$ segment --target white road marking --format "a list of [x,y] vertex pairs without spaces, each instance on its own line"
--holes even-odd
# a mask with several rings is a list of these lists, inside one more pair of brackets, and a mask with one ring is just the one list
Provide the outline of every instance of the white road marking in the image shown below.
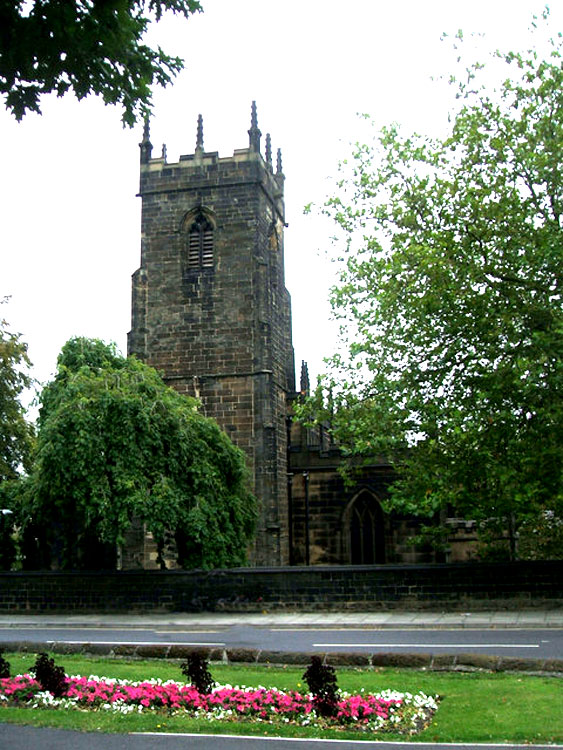
[[[343,744],[354,745],[361,747],[382,745],[395,747],[399,750],[404,749],[406,743],[399,741],[375,740],[356,740],[308,738],[250,735],[208,734],[204,733],[156,732],[130,732],[129,736],[168,737],[179,737],[199,739],[215,739],[219,737],[229,740],[254,740],[260,742],[270,741],[281,743],[307,743],[311,745],[322,744],[322,746]],[[486,748],[501,748],[505,750],[512,748],[523,748],[523,744],[509,743],[485,743]],[[476,747],[475,743],[466,743],[448,742],[446,747],[459,748],[467,747],[471,749]],[[433,742],[416,741],[416,747],[429,747],[436,748],[437,743]],[[546,744],[533,746],[547,748]],[[557,745],[553,748],[561,747]]]
[[463,648],[539,648],[539,644],[498,644],[492,643],[470,644],[466,643],[456,644],[426,643],[350,643],[312,643],[313,647],[318,648],[328,647],[355,648],[425,648],[429,649],[436,648],[454,648],[458,649]]

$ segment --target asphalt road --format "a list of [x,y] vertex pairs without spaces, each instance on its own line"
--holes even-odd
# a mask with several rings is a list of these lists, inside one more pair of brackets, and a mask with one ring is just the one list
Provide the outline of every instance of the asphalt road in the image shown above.
[[524,658],[563,658],[563,629],[451,629],[383,630],[372,628],[287,628],[255,627],[245,624],[226,627],[188,629],[166,628],[161,629],[137,628],[22,627],[0,628],[0,641],[6,643],[13,641],[124,644],[171,644],[304,652],[355,652],[384,653],[388,652],[445,654],[460,653],[473,653]]
[[[399,742],[385,742],[325,740],[308,740],[250,737],[233,737],[202,735],[172,735],[168,734],[122,735],[112,735],[97,733],[87,733],[62,730],[0,724],[0,750],[39,748],[43,750],[206,750],[210,748],[214,750],[296,750],[300,748],[314,750],[367,750],[371,748],[379,750],[428,750],[447,750],[458,747],[464,750],[498,750],[499,745],[475,744],[456,745],[452,743],[443,744]],[[503,750],[554,750],[554,745],[516,745],[502,744]]]

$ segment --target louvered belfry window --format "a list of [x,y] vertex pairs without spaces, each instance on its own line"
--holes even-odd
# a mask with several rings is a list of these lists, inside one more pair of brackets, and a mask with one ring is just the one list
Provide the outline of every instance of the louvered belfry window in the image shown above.
[[213,266],[213,226],[202,214],[196,218],[189,230],[188,237],[187,263],[188,269],[209,268]]

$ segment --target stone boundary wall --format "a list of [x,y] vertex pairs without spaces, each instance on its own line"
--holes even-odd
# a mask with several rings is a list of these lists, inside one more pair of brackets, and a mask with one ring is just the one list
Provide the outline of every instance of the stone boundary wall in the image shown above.
[[194,571],[30,572],[0,572],[0,613],[31,613],[208,612],[259,612],[264,610],[341,611],[373,611],[400,609],[450,611],[563,607],[563,560],[507,563],[473,563],[413,565],[247,568],[207,571]]

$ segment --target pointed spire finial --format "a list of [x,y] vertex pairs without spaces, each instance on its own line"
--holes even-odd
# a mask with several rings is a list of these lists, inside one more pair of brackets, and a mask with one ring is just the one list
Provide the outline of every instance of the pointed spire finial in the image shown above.
[[149,115],[146,115],[144,121],[143,137],[141,143],[139,144],[140,150],[140,159],[142,164],[148,163],[151,158],[152,152],[152,145],[150,141],[150,124]]
[[253,100],[251,111],[251,126],[248,132],[249,136],[249,143],[250,149],[256,152],[260,153],[260,144],[261,132],[258,127],[257,114],[256,102]]
[[196,152],[202,152],[204,148],[203,135],[203,119],[201,113],[198,116],[197,126],[196,147]]
[[300,385],[300,389],[301,393],[305,395],[309,395],[310,387],[308,368],[306,361],[302,360],[301,366]]
[[267,133],[266,136],[265,153],[265,157],[267,165],[272,172],[272,157],[271,138],[270,133]]
[[276,173],[277,175],[281,175],[283,174],[282,167],[282,153],[280,148],[278,148],[277,153],[277,158]]

